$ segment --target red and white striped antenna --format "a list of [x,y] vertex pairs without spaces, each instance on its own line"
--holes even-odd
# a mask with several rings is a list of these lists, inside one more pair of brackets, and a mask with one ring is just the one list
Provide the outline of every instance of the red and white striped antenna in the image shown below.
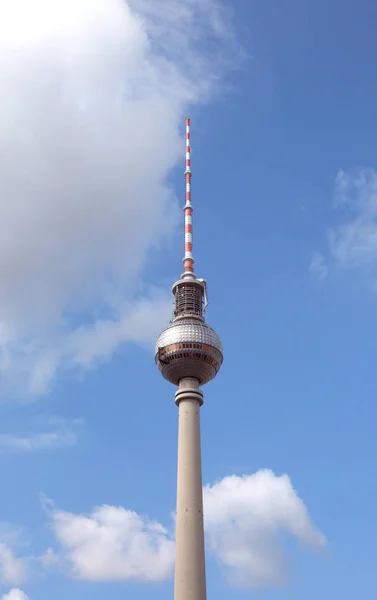
[[185,241],[185,252],[183,260],[184,266],[184,270],[183,277],[195,278],[194,271],[194,261],[192,252],[193,244],[193,239],[192,216],[193,210],[191,202],[191,156],[190,133],[190,119],[188,116],[186,119],[186,167],[185,171],[186,193],[186,201],[184,209]]

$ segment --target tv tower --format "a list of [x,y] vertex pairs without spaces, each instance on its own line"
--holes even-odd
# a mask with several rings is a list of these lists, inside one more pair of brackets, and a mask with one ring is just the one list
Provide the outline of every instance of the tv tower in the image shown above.
[[176,528],[176,552],[174,594],[174,600],[206,600],[205,554],[204,541],[201,452],[200,433],[200,408],[203,404],[203,393],[200,387],[215,377],[223,361],[223,351],[221,342],[216,332],[205,323],[205,310],[208,304],[207,297],[206,280],[196,278],[194,271],[192,228],[191,177],[190,119],[186,118],[186,202],[184,207],[185,237],[184,272],[172,288],[175,304],[173,317],[169,325],[159,336],[156,346],[155,360],[163,377],[178,387],[174,398],[179,411]]

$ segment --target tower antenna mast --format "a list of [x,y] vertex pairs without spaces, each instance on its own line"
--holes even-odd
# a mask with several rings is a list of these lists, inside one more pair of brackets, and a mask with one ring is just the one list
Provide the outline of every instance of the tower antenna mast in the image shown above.
[[186,119],[186,167],[185,171],[186,193],[186,200],[184,208],[185,241],[185,252],[183,260],[184,266],[184,277],[195,278],[194,271],[194,263],[192,251],[193,245],[193,239],[192,216],[193,210],[191,202],[191,178],[192,174],[191,169],[191,152],[190,129],[190,119],[188,116]]

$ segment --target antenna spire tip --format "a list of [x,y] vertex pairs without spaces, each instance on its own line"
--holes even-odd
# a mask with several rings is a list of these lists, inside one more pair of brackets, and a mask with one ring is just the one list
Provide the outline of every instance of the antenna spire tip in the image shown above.
[[186,167],[185,171],[186,189],[186,201],[184,209],[185,219],[185,252],[183,261],[184,263],[184,270],[187,275],[193,276],[193,267],[194,261],[192,251],[193,244],[192,227],[192,216],[191,193],[191,158],[190,135],[190,119],[188,116],[186,119]]

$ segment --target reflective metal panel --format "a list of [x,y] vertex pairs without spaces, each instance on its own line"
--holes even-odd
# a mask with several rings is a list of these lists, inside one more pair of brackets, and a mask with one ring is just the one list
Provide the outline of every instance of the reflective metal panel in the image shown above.
[[222,344],[216,332],[204,322],[189,318],[171,323],[167,329],[161,333],[156,344],[155,359],[159,369],[164,377],[171,382],[178,385],[180,380],[186,377],[195,377],[202,384],[206,383],[215,377],[223,361]]
[[186,319],[181,321],[171,323],[168,328],[163,331],[157,340],[156,349],[165,347],[175,343],[188,342],[206,344],[212,346],[223,353],[223,348],[219,337],[214,330],[205,323],[191,319]]

